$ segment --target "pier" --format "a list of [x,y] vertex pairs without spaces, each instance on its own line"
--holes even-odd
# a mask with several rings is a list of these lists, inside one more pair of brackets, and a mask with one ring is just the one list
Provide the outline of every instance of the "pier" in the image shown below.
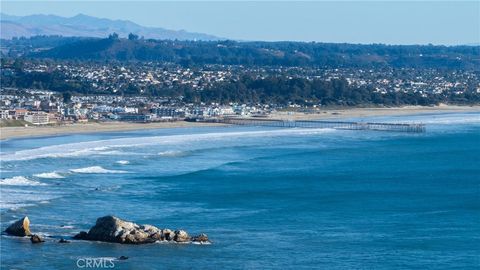
[[238,118],[228,117],[224,118],[218,119],[215,121],[217,122],[235,125],[254,126],[282,127],[289,128],[328,128],[350,130],[366,130],[385,131],[400,132],[421,133],[426,132],[426,128],[424,124],[394,123],[357,122],[339,121],[309,120],[292,120],[270,119],[239,118]]

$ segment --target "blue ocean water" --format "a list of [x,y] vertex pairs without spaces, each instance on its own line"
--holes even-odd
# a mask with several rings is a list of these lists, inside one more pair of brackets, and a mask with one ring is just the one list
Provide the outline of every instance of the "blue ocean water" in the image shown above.
[[[367,119],[373,121],[423,122],[427,124],[427,133],[419,134],[321,129],[281,129],[253,127],[225,127],[166,129],[8,140],[1,142],[0,212],[2,232],[9,223],[26,215],[30,217],[32,231],[52,237],[45,243],[33,246],[28,239],[1,235],[1,269],[78,269],[77,260],[83,258],[112,258],[128,256],[128,261],[114,261],[116,269],[479,269],[480,262],[480,113],[467,114],[438,114]],[[209,245],[157,244],[134,246],[81,241],[59,244],[52,240],[73,235],[92,226],[97,218],[109,214],[140,223],[152,224],[162,228],[182,228],[192,234],[203,232],[208,234],[213,243]]]

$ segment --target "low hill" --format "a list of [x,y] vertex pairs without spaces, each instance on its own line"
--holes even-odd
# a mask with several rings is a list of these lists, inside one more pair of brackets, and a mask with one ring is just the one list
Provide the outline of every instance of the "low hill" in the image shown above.
[[246,42],[224,41],[181,41],[142,39],[124,39],[111,36],[112,37],[101,39],[97,38],[85,39],[58,46],[49,50],[30,54],[33,57],[61,59],[134,61],[163,61],[189,65],[215,64],[273,66],[277,65],[288,66],[348,67],[399,67],[422,68],[471,69],[480,71],[480,46],[426,46],[414,45],[410,46],[342,44],[291,42]]

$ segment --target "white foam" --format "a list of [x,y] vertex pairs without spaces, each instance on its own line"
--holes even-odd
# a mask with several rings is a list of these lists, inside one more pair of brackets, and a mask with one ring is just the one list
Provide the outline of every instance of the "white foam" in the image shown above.
[[70,171],[75,173],[90,174],[106,174],[113,173],[111,174],[120,173],[128,173],[127,171],[117,170],[112,170],[106,169],[100,166],[92,166],[90,167],[81,168],[75,169],[71,169]]
[[0,188],[1,197],[0,204],[0,209],[10,209],[14,210],[25,207],[32,206],[39,204],[43,204],[53,199],[60,197],[62,193],[56,192],[46,191],[42,188],[38,188],[35,190],[28,190],[24,188],[20,187],[4,186]]
[[126,165],[130,163],[128,160],[120,160],[115,162],[118,164],[125,165]]
[[60,179],[65,178],[64,176],[56,172],[51,172],[47,173],[44,173],[34,174],[34,176],[39,178],[54,179]]
[[12,153],[8,153],[1,155],[2,161],[8,161],[29,160],[41,158],[54,158],[71,157],[88,156],[94,154],[102,155],[103,154],[118,154],[118,150],[112,152],[112,148],[121,148],[156,145],[177,145],[180,143],[192,141],[206,141],[219,140],[231,138],[273,137],[279,136],[306,135],[329,133],[334,132],[334,129],[316,129],[293,128],[289,129],[282,129],[255,131],[227,132],[206,133],[196,134],[173,135],[144,137],[123,138],[84,142],[64,144],[19,151]]
[[197,245],[211,245],[211,242],[207,241],[203,241],[197,242],[198,241],[195,241],[191,242],[192,244]]
[[435,116],[428,118],[422,119],[418,122],[421,122],[425,124],[440,124],[444,125],[461,124],[471,124],[480,123],[480,114],[476,115],[466,115],[461,117],[445,116]]
[[374,122],[381,122],[404,123],[420,123],[432,125],[444,125],[467,124],[480,124],[480,113],[438,113],[436,114],[423,114],[404,116],[375,117],[369,121]]
[[[76,157],[96,155],[120,155],[125,153],[114,150],[109,150],[109,147],[93,147],[91,148],[88,146],[89,142],[83,143],[76,143],[57,145],[49,146],[26,150],[16,152],[11,154],[7,154],[0,156],[1,161],[8,161],[29,160],[43,158],[51,158]],[[95,141],[91,143],[96,143]]]
[[34,181],[22,176],[13,176],[15,177],[2,179],[0,181],[0,185],[23,186],[32,186],[47,185],[45,184],[40,182]]
[[169,150],[167,151],[159,152],[158,154],[159,156],[170,157],[179,157],[187,155],[185,154],[187,153],[183,151]]
[[0,209],[5,209],[16,210],[22,208],[33,206],[34,206],[34,204],[30,204],[12,203],[3,203],[3,201],[0,205]]

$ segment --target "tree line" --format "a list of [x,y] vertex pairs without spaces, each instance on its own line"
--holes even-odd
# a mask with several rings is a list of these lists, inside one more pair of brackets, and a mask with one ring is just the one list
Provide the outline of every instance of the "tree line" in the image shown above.
[[[132,83],[124,86],[118,90],[117,95],[145,95],[155,97],[166,97],[177,98],[182,97],[186,103],[197,103],[201,102],[210,103],[214,102],[224,104],[232,102],[252,104],[268,104],[285,105],[293,103],[307,106],[316,105],[362,106],[375,105],[395,106],[404,105],[434,105],[439,103],[476,104],[480,103],[480,94],[473,89],[460,93],[427,94],[398,92],[381,93],[369,86],[358,87],[351,85],[344,79],[320,79],[290,78],[286,76],[271,76],[264,78],[258,78],[253,75],[244,75],[237,80],[217,83],[210,87],[201,91],[196,90],[186,85],[179,84],[167,88],[156,85],[150,85],[142,88]],[[51,72],[27,72],[18,71],[12,76],[1,75],[2,87],[10,87],[46,89],[63,93],[88,94],[111,94],[111,92],[101,92],[94,88],[88,82],[76,80],[70,80],[62,73],[57,71]]]
[[[393,45],[373,44],[369,45],[304,42],[239,42],[226,40],[222,41],[189,41],[144,39],[132,34],[126,39],[113,34],[104,39],[94,38],[71,39],[62,43],[55,37],[55,44],[60,44],[52,49],[38,52],[33,51],[27,56],[39,58],[90,60],[109,61],[153,61],[170,62],[188,66],[212,64],[256,66],[315,66],[328,68],[351,67],[376,68],[374,67],[460,69],[469,69],[480,70],[480,46],[473,46]],[[46,44],[49,38],[45,37],[36,41],[42,44]]]

